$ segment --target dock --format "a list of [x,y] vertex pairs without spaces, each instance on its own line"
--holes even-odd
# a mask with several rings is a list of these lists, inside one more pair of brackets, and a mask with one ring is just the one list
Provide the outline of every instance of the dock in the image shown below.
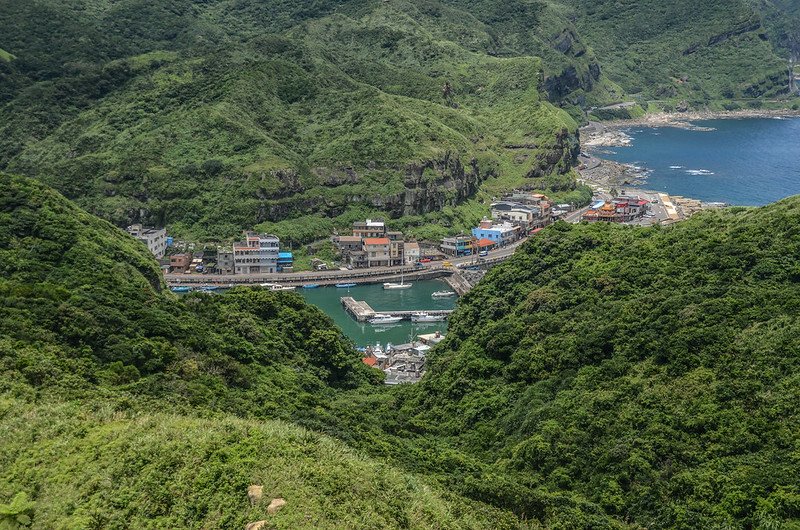
[[351,297],[341,297],[340,300],[345,310],[359,322],[365,322],[372,318],[377,314],[388,315],[405,319],[410,319],[414,313],[423,312],[433,315],[450,315],[454,310],[391,310],[375,311],[366,301],[358,301]]

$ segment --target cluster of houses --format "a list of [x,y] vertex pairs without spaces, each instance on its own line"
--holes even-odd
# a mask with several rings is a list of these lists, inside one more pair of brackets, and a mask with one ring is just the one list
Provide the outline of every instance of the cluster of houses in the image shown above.
[[343,262],[350,268],[363,268],[412,265],[420,260],[420,245],[414,241],[405,241],[402,232],[387,230],[385,222],[381,220],[368,219],[353,223],[352,235],[334,235],[332,240],[341,254]]
[[642,217],[646,214],[649,202],[637,196],[628,196],[624,195],[615,198],[609,201],[599,201],[592,205],[592,207],[583,214],[582,220],[589,222],[611,222],[620,223],[631,222]]
[[393,385],[418,382],[426,370],[426,355],[431,348],[443,340],[445,336],[439,331],[434,333],[419,335],[416,341],[410,343],[395,345],[387,344],[384,350],[380,345],[370,346],[365,349],[362,361],[366,364],[383,370],[385,374],[385,384]]
[[224,275],[241,274],[255,274],[281,272],[292,272],[294,259],[292,252],[280,251],[280,238],[269,234],[245,232],[243,240],[228,247],[218,247],[216,252],[195,252],[187,251],[171,253],[166,259],[166,250],[173,242],[164,229],[148,228],[138,224],[127,227],[127,232],[137,239],[143,242],[156,258],[163,261],[164,267],[168,267],[170,272],[211,272]]
[[[553,222],[554,216],[554,209],[548,197],[544,195],[524,192],[515,192],[491,204],[491,219],[484,217],[477,227],[473,228],[470,235],[460,235],[442,239],[440,249],[446,255],[456,257],[472,255],[508,245]],[[567,209],[570,205],[564,205]]]

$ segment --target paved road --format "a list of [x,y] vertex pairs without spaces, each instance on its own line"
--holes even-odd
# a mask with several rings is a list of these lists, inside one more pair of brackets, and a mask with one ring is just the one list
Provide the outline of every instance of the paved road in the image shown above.
[[[164,275],[168,285],[215,283],[213,284],[284,283],[295,284],[312,283],[338,283],[349,279],[356,282],[385,281],[398,278],[402,272],[410,278],[436,272],[443,272],[449,270],[442,261],[436,261],[425,264],[424,268],[417,268],[409,266],[401,267],[377,267],[366,269],[314,271],[290,273],[219,275],[203,274],[182,274],[168,273]],[[489,252],[486,257],[470,256],[449,259],[449,263],[455,266],[476,263],[479,258],[491,262],[507,259],[526,240],[524,239],[511,245]]]

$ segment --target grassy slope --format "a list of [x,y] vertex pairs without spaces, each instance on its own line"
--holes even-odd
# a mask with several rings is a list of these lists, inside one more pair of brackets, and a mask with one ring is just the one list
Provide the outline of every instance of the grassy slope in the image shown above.
[[[800,320],[800,273],[795,258],[799,249],[800,200],[796,197],[764,208],[709,212],[665,230],[602,225],[555,225],[541,233],[461,300],[445,343],[434,352],[430,371],[419,385],[363,402],[384,420],[353,422],[341,429],[371,448],[422,472],[434,474],[456,491],[565,527],[595,527],[611,524],[598,513],[640,528],[795,527],[800,524],[797,437],[800,427]],[[414,449],[427,455],[411,460],[404,457]]]
[[[271,529],[322,528],[517,528],[514,516],[457,498],[431,486],[424,480],[370,460],[323,436],[277,421],[248,421],[227,417],[203,419],[165,414],[131,414],[100,406],[89,412],[87,404],[32,405],[0,398],[0,432],[4,441],[0,450],[0,502],[24,493],[31,504],[16,510],[32,518],[32,527],[60,529],[117,528],[243,528],[246,523],[266,519]],[[263,502],[251,507],[246,492],[251,483],[264,486]],[[273,497],[283,497],[288,503],[276,516],[265,511]]]

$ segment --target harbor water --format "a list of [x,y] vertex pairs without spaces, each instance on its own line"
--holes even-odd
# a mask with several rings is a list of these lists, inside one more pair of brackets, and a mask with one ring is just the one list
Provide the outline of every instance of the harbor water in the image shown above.
[[349,288],[321,287],[314,289],[297,289],[297,293],[329,315],[348,337],[359,347],[378,344],[384,346],[388,343],[397,344],[410,342],[417,335],[437,332],[446,332],[448,322],[416,323],[406,320],[390,325],[373,325],[366,322],[357,322],[343,307],[340,301],[341,297],[350,296],[357,300],[367,302],[375,311],[454,309],[457,297],[441,298],[432,298],[433,292],[452,290],[446,283],[437,280],[415,281],[412,288],[397,290],[384,290],[380,284],[360,285]]
[[633,140],[629,147],[609,147],[597,152],[600,157],[640,167],[648,174],[644,188],[711,202],[723,202],[734,205],[763,205],[796,194],[800,194],[800,118],[747,118],[696,121],[692,124],[707,130],[693,130],[671,127],[635,127],[624,130]]

